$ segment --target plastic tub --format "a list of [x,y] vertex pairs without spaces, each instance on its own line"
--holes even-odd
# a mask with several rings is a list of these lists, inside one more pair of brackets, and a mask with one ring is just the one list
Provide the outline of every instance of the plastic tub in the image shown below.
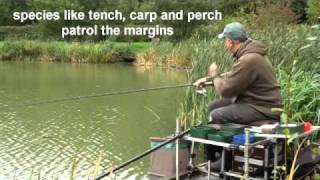
[[234,133],[232,132],[224,131],[220,131],[220,132],[213,134],[208,134],[208,140],[211,140],[221,142],[231,143],[232,142],[232,138],[234,135]]
[[[239,134],[234,136],[233,137],[233,143],[239,145],[244,145],[245,143],[245,134]],[[252,134],[249,135],[249,140],[250,144],[255,142],[255,136]]]

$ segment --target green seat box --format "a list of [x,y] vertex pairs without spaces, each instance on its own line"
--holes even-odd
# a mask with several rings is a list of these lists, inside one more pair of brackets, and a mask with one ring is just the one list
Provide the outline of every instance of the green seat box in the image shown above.
[[208,139],[211,140],[221,142],[231,143],[233,140],[233,136],[237,134],[238,133],[235,133],[231,131],[219,131],[218,133],[212,134],[208,134]]
[[206,126],[200,126],[192,128],[191,127],[190,133],[192,137],[207,139],[208,135],[208,134],[212,134],[216,132],[217,130],[213,128]]

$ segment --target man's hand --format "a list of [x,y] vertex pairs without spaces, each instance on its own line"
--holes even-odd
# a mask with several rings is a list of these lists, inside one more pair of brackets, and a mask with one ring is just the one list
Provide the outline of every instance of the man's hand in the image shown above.
[[209,77],[215,77],[219,75],[220,73],[220,71],[216,63],[212,63],[210,66],[209,71],[208,73]]
[[198,88],[202,87],[207,81],[207,78],[205,77],[203,78],[198,79],[195,83],[192,84]]
[[[215,77],[219,76],[220,72],[218,66],[217,67],[216,63],[212,63],[210,66],[208,74],[210,76],[202,78],[201,78],[196,81],[193,85],[197,87],[198,88],[202,87],[206,82],[212,81],[213,80],[211,78],[215,78]],[[210,81],[209,79],[210,79],[211,79]]]

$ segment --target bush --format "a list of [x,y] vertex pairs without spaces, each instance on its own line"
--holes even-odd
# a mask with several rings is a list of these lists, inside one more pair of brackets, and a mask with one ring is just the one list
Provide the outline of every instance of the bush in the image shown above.
[[257,10],[257,14],[254,19],[254,25],[261,28],[261,27],[265,27],[269,26],[274,27],[281,25],[281,26],[290,24],[294,24],[297,23],[298,17],[294,12],[290,6],[292,5],[289,3],[285,3],[281,2],[273,3],[269,2],[264,6],[258,8]]
[[307,5],[307,0],[292,0],[292,2],[291,7],[294,13],[298,16],[299,20],[299,22],[303,22],[307,20],[307,11],[306,13]]
[[25,26],[0,26],[0,40],[11,39],[22,39],[20,38],[26,39],[30,39],[41,38],[41,36],[38,28],[32,25],[27,25]]
[[308,7],[307,11],[308,17],[310,22],[315,22],[320,21],[320,1],[318,0],[308,0]]
[[194,32],[192,36],[193,38],[200,39],[209,39],[217,37],[218,34],[222,32],[226,24],[228,24],[234,22],[241,22],[246,25],[249,20],[248,15],[240,15],[235,17],[230,16],[224,17],[225,18],[221,21],[216,21],[206,25],[202,25],[197,28]]

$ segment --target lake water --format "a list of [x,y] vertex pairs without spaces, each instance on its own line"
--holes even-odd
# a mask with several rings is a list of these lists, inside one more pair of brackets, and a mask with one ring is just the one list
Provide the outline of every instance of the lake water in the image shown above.
[[[157,69],[147,70],[128,65],[105,65],[42,63],[0,62],[0,179],[27,179],[32,175],[37,179],[40,173],[41,179],[68,179],[73,165],[76,179],[88,179],[88,174],[91,174],[100,156],[101,166],[106,169],[116,166],[120,163],[150,148],[149,136],[165,136],[173,133],[175,129],[175,121],[180,104],[184,96],[185,88],[156,91],[126,95],[103,97],[68,102],[38,105],[29,107],[9,108],[16,105],[43,101],[66,97],[135,89],[182,84],[186,83],[186,74],[182,71],[165,70]],[[146,156],[143,160],[133,164],[116,174],[119,179],[142,179],[146,177],[150,157]]]

